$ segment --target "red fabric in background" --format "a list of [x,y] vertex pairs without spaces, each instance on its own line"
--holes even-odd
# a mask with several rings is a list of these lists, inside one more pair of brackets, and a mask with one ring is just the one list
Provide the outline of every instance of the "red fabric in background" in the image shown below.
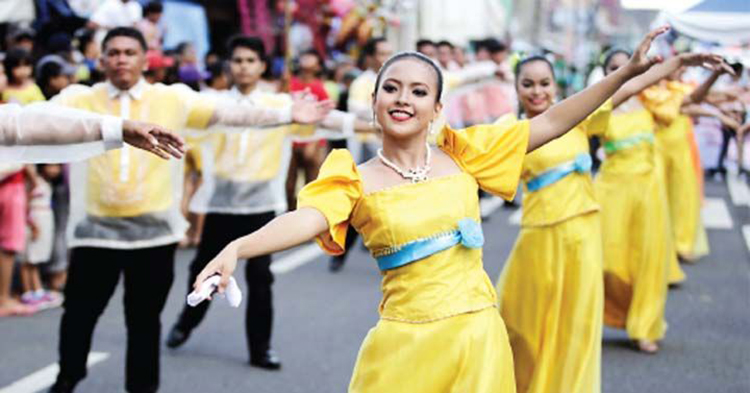
[[303,91],[309,87],[311,94],[313,94],[319,102],[320,101],[327,100],[329,97],[327,93],[321,80],[317,79],[309,83],[303,82],[297,77],[292,77],[290,84],[290,92],[299,92]]

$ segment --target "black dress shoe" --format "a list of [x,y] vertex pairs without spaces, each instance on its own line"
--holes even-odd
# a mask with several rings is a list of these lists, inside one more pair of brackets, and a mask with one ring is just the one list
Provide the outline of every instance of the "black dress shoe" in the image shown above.
[[344,259],[340,257],[332,257],[329,264],[329,271],[334,273],[339,271],[343,268],[344,264]]
[[57,380],[53,386],[48,390],[48,393],[73,393],[76,383],[71,382],[63,380]]
[[167,338],[166,343],[167,347],[174,349],[179,347],[185,343],[188,339],[191,333],[183,331],[176,326],[174,326],[170,331]]
[[269,370],[278,370],[281,368],[281,364],[280,360],[273,350],[268,350],[263,354],[256,357],[251,357],[250,364],[252,366],[261,368]]

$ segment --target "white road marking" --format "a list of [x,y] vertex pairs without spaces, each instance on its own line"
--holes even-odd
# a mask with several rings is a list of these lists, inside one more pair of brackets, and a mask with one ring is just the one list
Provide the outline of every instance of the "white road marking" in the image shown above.
[[728,190],[732,201],[734,205],[741,206],[750,206],[750,190],[745,182],[737,177],[737,174],[732,171],[726,177]]
[[742,230],[747,248],[748,248],[748,251],[750,251],[750,225],[744,225],[742,228]]
[[[0,393],[35,393],[45,389],[53,385],[59,371],[59,365],[56,363],[45,367],[1,389]],[[102,352],[90,352],[87,363],[88,368],[107,359],[110,354]]]
[[521,221],[522,217],[522,208],[520,208],[511,214],[508,220],[509,224],[515,226],[520,226]]
[[703,222],[706,229],[732,229],[734,224],[728,208],[723,198],[714,198],[706,197],[701,213]]
[[[729,210],[725,202],[722,198],[706,198],[705,203],[702,209],[702,217],[704,225],[708,229],[733,229],[733,221],[729,212]],[[517,209],[508,219],[508,223],[511,225],[516,226],[520,225],[522,214],[522,209]]]
[[271,265],[270,269],[275,274],[282,274],[287,273],[314,260],[324,254],[317,244],[314,243],[303,246],[280,259],[274,261]]
[[480,205],[481,217],[484,218],[488,217],[503,205],[503,199],[495,196],[480,199]]

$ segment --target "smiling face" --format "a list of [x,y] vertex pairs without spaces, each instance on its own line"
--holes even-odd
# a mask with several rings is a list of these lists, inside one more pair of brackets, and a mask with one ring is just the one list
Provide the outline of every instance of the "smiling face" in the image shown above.
[[517,79],[516,86],[517,91],[520,102],[525,112],[529,117],[533,117],[545,111],[553,104],[556,93],[556,85],[553,73],[549,65],[545,61],[537,60],[522,65]]
[[384,136],[400,139],[414,137],[422,134],[426,137],[429,123],[437,117],[442,106],[438,101],[438,77],[436,72],[432,67],[421,60],[406,57],[391,63],[381,76],[381,81],[374,95],[373,105],[377,121],[383,129]]

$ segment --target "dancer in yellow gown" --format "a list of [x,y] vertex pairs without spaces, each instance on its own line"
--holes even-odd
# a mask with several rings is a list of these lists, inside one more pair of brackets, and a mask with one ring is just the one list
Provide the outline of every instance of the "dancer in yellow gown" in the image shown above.
[[[716,70],[698,89],[678,81],[683,70],[676,70],[670,77],[669,81],[663,81],[658,85],[645,90],[642,94],[642,103],[652,114],[657,125],[656,134],[656,144],[662,160],[671,219],[677,252],[681,259],[688,261],[694,261],[708,253],[705,229],[702,224],[700,213],[702,199],[691,153],[692,121],[689,117],[681,113],[681,108],[702,101],[720,74],[726,70]],[[674,282],[674,275],[670,273],[670,283]]]
[[[197,277],[196,286],[215,273],[222,275],[222,289],[236,267],[237,259],[272,253],[315,238],[324,249],[332,254],[343,252],[347,229],[350,224],[360,233],[382,272],[383,298],[380,305],[381,321],[369,332],[361,348],[349,387],[349,392],[515,392],[515,385],[512,355],[503,321],[495,309],[496,295],[482,265],[482,237],[477,192],[478,187],[511,199],[518,183],[524,155],[569,130],[599,106],[627,80],[649,68],[653,62],[645,57],[645,50],[621,70],[534,119],[496,125],[477,126],[456,131],[444,126],[438,136],[438,149],[426,144],[430,124],[441,111],[442,74],[438,66],[425,56],[411,52],[397,54],[383,65],[376,83],[373,104],[375,116],[383,131],[383,147],[377,157],[357,167],[348,151],[336,150],[329,155],[317,180],[303,188],[298,209],[278,217],[258,231],[230,243]],[[658,32],[648,35],[645,48]]]
[[[497,284],[500,312],[507,326],[514,356],[518,392],[600,392],[600,369],[603,302],[602,261],[603,257],[599,207],[595,199],[593,183],[589,174],[590,163],[588,136],[600,132],[608,127],[611,110],[642,89],[642,82],[632,80],[616,92],[612,99],[562,137],[526,156],[522,174],[525,185],[521,229],[515,245],[504,267]],[[552,65],[544,57],[532,57],[518,63],[516,85],[521,105],[529,118],[534,119],[549,110],[556,93]]]
[[[596,198],[602,209],[601,213],[604,260],[604,280],[605,298],[604,319],[605,325],[626,329],[629,337],[636,341],[640,350],[650,353],[658,351],[657,341],[663,338],[666,328],[664,313],[667,296],[667,277],[670,266],[679,266],[674,248],[661,164],[654,145],[655,126],[651,113],[644,108],[637,97],[631,97],[612,114],[609,126],[596,132],[602,139],[607,156],[594,183]],[[696,54],[683,54],[672,58],[636,79],[641,85],[635,88],[640,89],[657,82],[683,65],[699,65],[705,62],[721,65],[721,57]],[[603,65],[605,75],[616,70],[628,62],[629,52],[616,49],[608,54]]]

